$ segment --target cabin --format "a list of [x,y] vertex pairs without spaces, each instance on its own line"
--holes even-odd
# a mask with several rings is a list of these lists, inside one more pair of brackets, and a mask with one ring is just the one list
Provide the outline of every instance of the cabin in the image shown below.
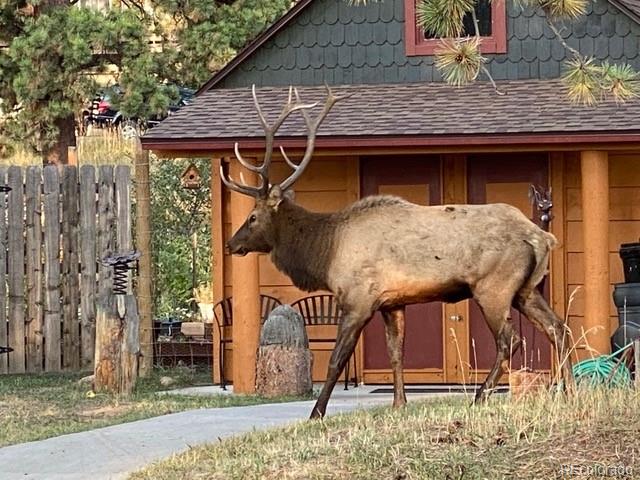
[[[261,158],[264,136],[253,103],[250,86],[255,85],[265,113],[273,119],[284,103],[289,85],[297,86],[303,101],[322,100],[325,84],[354,95],[336,105],[319,130],[314,159],[294,188],[297,202],[314,211],[335,211],[369,194],[395,194],[422,205],[505,202],[518,207],[537,223],[542,213],[528,199],[531,184],[553,193],[551,230],[560,241],[553,253],[544,291],[558,315],[567,318],[575,340],[577,358],[610,350],[610,333],[618,326],[611,285],[624,281],[618,246],[640,239],[640,101],[617,104],[609,99],[594,107],[571,105],[560,78],[564,61],[571,55],[553,35],[540,11],[505,0],[480,1],[477,8],[487,65],[500,93],[482,76],[473,84],[456,89],[444,83],[433,63],[437,40],[431,39],[416,24],[416,0],[387,0],[356,6],[342,0],[299,0],[292,9],[260,35],[201,88],[195,101],[143,136],[143,147],[163,157],[211,157],[212,181],[213,282],[216,300],[233,295],[234,322],[225,377],[232,379],[236,392],[252,392],[255,384],[255,355],[260,327],[258,296],[262,292],[289,304],[304,295],[262,255],[225,256],[224,243],[252,210],[253,199],[226,190],[218,174],[221,164],[238,179],[240,167],[234,157],[235,141],[246,158]],[[495,357],[494,340],[473,300],[452,304],[413,305],[407,308],[405,375],[407,383],[472,383],[483,380]],[[595,0],[582,20],[561,26],[565,42],[587,56],[640,68],[640,6],[636,0]],[[392,381],[382,322],[376,314],[363,333],[356,349],[358,378],[365,383],[384,384]],[[549,372],[553,350],[542,334],[514,311],[513,319],[526,343],[511,365]],[[307,141],[301,116],[295,114],[281,127],[279,141],[293,158],[301,156]],[[314,381],[323,381],[332,344],[314,345]],[[282,159],[273,159],[274,182],[290,173]]]

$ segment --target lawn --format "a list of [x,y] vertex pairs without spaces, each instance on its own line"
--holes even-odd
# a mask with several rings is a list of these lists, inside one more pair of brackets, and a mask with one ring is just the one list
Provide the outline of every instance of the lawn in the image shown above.
[[[246,405],[264,403],[266,399],[256,396],[221,395],[207,396],[158,395],[156,392],[174,388],[212,383],[209,372],[196,370],[184,367],[168,370],[157,370],[148,378],[140,380],[135,395],[125,400],[109,394],[93,394],[90,384],[77,382],[84,374],[71,374],[7,375],[0,376],[0,447],[40,439],[192,409]],[[163,387],[160,382],[161,376],[169,376],[176,382],[170,387]],[[275,401],[292,400],[285,398],[280,398]]]
[[430,400],[410,403],[408,408],[400,410],[384,408],[330,417],[322,421],[305,421],[286,428],[248,434],[211,445],[192,449],[132,475],[129,480],[248,479],[439,479],[456,480],[467,479],[640,478],[640,394],[632,389],[611,391],[581,392],[573,401],[546,393],[517,401],[495,397],[486,405],[474,407],[464,398]]

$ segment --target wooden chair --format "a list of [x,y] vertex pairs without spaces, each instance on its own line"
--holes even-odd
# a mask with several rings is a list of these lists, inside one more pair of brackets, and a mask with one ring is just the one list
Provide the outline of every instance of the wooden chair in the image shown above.
[[[232,338],[225,335],[225,328],[233,326],[233,306],[232,297],[228,297],[214,305],[213,311],[219,334],[219,364],[220,380],[222,389],[226,391],[226,381],[224,375],[224,346],[233,342]],[[263,323],[274,309],[282,304],[277,298],[266,295],[260,295],[261,324]]]
[[[303,318],[306,326],[334,325],[338,326],[342,320],[342,312],[334,296],[330,294],[319,294],[302,298],[298,300],[291,305]],[[355,373],[354,374],[354,386],[358,386],[356,356],[354,351],[345,368],[345,385],[344,389],[348,391],[348,378],[350,367],[351,357],[353,360]],[[311,342],[334,343],[336,339],[334,336],[330,338],[318,338],[310,339]]]

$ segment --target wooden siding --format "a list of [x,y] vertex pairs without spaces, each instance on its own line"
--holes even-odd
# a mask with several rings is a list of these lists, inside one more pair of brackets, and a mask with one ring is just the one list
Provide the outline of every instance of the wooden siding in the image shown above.
[[[621,244],[640,240],[640,167],[640,152],[630,153],[618,153],[610,152],[609,157],[610,204],[609,209],[609,263],[611,291],[614,285],[624,281],[621,261],[617,252]],[[568,318],[575,339],[579,339],[582,331],[584,312],[584,292],[582,288],[584,277],[584,267],[581,194],[581,178],[579,157],[574,154],[565,154],[564,175],[564,197],[565,227],[563,241],[565,253],[565,270],[566,274],[565,297],[568,301],[573,293],[573,299],[568,307]],[[611,299],[610,306],[609,328],[612,333],[618,325],[616,308]],[[579,342],[580,349],[579,356],[588,356]]]

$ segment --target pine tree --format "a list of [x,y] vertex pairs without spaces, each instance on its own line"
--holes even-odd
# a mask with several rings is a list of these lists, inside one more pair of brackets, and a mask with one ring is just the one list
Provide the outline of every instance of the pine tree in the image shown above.
[[[45,163],[66,163],[68,148],[76,143],[76,127],[82,109],[98,90],[97,77],[106,74],[115,75],[124,93],[116,102],[116,106],[124,115],[141,119],[163,114],[177,95],[175,84],[197,86],[223,65],[253,36],[290,7],[289,0],[239,0],[232,4],[203,0],[184,2],[172,0],[158,0],[152,12],[134,0],[122,0],[122,7],[106,11],[78,7],[75,0],[0,0],[0,99],[3,112],[13,112],[0,126],[0,134],[31,148],[41,154]],[[149,41],[158,34],[161,39],[160,48]]]

